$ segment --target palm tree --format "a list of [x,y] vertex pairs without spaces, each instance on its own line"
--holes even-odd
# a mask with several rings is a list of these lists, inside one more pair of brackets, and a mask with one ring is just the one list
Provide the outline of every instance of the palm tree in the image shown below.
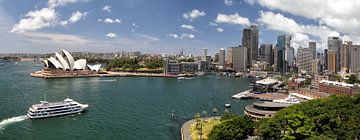
[[212,112],[213,110],[214,120],[215,120],[216,115],[218,111],[218,109],[217,108],[213,108]]
[[205,119],[207,116],[207,111],[204,110],[202,113],[203,115],[203,121],[205,121]]

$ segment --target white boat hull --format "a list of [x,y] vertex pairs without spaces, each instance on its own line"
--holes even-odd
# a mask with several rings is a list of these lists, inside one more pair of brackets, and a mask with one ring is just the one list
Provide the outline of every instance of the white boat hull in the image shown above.
[[83,104],[83,105],[79,110],[67,112],[61,113],[53,114],[50,112],[49,111],[48,115],[45,115],[33,116],[28,113],[27,112],[27,116],[31,119],[36,119],[49,118],[53,117],[62,116],[74,114],[79,113],[85,111],[88,107],[88,105],[87,104]]

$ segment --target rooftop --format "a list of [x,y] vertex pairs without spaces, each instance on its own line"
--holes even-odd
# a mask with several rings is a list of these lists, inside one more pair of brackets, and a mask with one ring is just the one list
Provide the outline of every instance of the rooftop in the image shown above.
[[279,81],[271,78],[267,78],[265,79],[261,79],[263,80],[256,81],[256,84],[270,85],[275,84]]
[[256,106],[260,107],[275,108],[284,108],[295,104],[283,103],[272,102],[264,101],[259,101],[257,102],[252,103]]
[[353,88],[354,86],[354,84],[349,84],[341,82],[332,81],[326,80],[321,80],[319,83],[330,85],[334,85],[339,86]]

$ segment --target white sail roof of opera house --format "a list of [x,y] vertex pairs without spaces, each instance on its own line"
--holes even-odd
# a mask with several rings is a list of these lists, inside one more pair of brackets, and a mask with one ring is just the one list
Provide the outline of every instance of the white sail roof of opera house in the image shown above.
[[74,59],[72,55],[67,51],[63,49],[59,52],[55,52],[55,57],[51,57],[44,60],[43,61],[45,65],[45,67],[50,68],[52,68],[66,70],[72,71],[73,70],[85,70],[86,68],[86,63],[87,63],[85,59],[81,59],[74,61]]
[[96,64],[94,65],[88,65],[88,68],[92,71],[99,71],[101,67],[101,64]]

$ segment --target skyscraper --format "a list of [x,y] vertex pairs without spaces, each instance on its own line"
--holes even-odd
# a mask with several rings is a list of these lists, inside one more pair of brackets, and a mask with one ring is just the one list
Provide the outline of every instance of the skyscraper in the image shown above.
[[352,44],[352,42],[350,41],[344,41],[344,42],[341,46],[340,52],[341,50],[340,57],[341,69],[346,68],[344,69],[349,69],[350,61],[350,47]]
[[324,61],[324,66],[323,71],[328,70],[328,49],[324,49],[324,59],[323,57]]
[[316,42],[309,42],[309,47],[311,50],[313,54],[313,59],[316,59],[317,52],[316,51]]
[[259,55],[260,60],[266,61],[267,65],[271,66],[272,64],[273,66],[274,61],[272,60],[274,60],[273,56],[274,58],[273,49],[273,45],[271,44],[262,44],[261,46],[260,44]]
[[327,59],[328,63],[328,71],[333,72],[331,73],[335,73],[337,72],[336,65],[338,62],[336,62],[337,58],[336,56],[336,52],[332,50],[328,50],[328,59],[327,57],[328,61]]
[[233,51],[232,47],[231,47],[227,49],[226,62],[226,63],[228,66],[228,67],[232,68],[233,61],[232,60],[233,55],[232,54],[232,49]]
[[259,39],[259,30],[257,25],[251,25],[250,27],[252,32],[251,45],[251,50],[252,56],[251,54],[252,60],[256,60],[258,59],[258,55]]
[[[335,55],[335,71],[334,71],[335,73],[339,71],[340,71],[341,67],[340,62],[341,62],[340,60],[341,56],[340,49],[341,51],[342,40],[338,37],[328,37],[328,52],[330,52],[330,49]],[[328,57],[330,57],[329,54]],[[328,60],[330,60],[329,58]],[[329,61],[328,63],[330,63]]]
[[312,64],[314,59],[313,58],[313,52],[312,48],[304,48],[300,47],[297,52],[297,63],[299,71],[305,71],[310,74],[311,72],[312,74]]
[[286,67],[287,65],[286,71],[288,72],[292,71],[295,63],[294,64],[295,58],[295,52],[294,48],[289,45],[286,47],[285,56],[286,54]]
[[279,35],[277,39],[276,52],[274,53],[277,53],[277,61],[276,63],[277,67],[277,71],[284,73],[288,71],[287,66],[288,66],[287,61],[288,56],[286,55],[289,53],[286,53],[287,49],[291,48],[290,47],[291,40],[291,36],[285,35]]
[[351,45],[350,48],[350,70],[351,72],[355,72],[355,73],[359,71],[360,69],[360,45]]
[[219,66],[222,68],[224,68],[225,64],[225,49],[223,48],[221,48],[219,52]]
[[257,60],[258,58],[258,54],[259,36],[259,31],[257,25],[251,25],[250,28],[245,28],[243,31],[242,46],[247,48],[248,67],[250,67],[253,60]]
[[204,52],[203,56],[208,56],[208,49],[206,48],[202,49],[204,50],[203,54]]
[[240,46],[238,47],[232,47],[232,57],[233,67],[235,71],[246,71],[247,67],[247,52],[248,52],[246,47],[242,47]]

